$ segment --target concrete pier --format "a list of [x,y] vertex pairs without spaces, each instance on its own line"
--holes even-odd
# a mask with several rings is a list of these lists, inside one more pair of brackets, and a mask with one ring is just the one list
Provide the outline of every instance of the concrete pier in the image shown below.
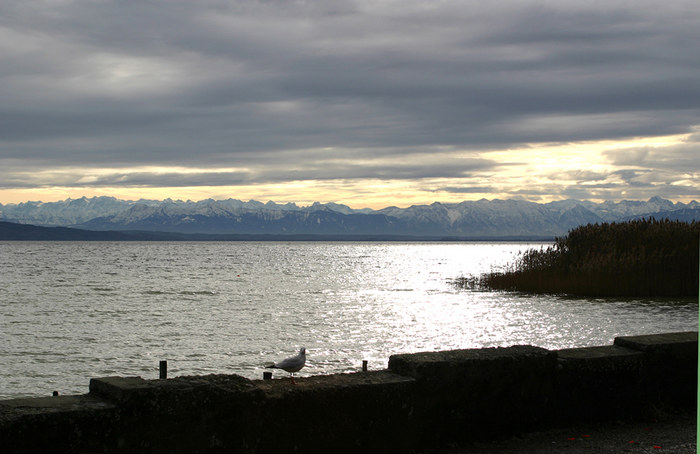
[[696,408],[697,396],[698,332],[688,332],[616,338],[613,345],[552,351],[532,346],[521,346],[393,355],[386,370],[298,378],[295,386],[288,379],[250,380],[234,375],[210,375],[147,380],[137,377],[109,377],[92,379],[87,395],[0,401],[0,446],[5,453],[63,452],[244,453],[291,452],[412,452],[461,441],[498,439],[531,430],[586,421],[602,421],[639,417],[662,408]]

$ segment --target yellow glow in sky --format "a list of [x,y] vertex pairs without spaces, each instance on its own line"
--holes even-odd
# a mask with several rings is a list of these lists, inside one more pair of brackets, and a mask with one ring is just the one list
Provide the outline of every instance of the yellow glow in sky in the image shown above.
[[[459,164],[462,159],[482,159],[496,162],[498,166],[466,172],[464,177],[452,178],[416,178],[412,179],[366,178],[295,180],[284,182],[202,186],[155,187],[101,186],[90,187],[100,176],[131,173],[147,175],[172,174],[185,176],[195,173],[250,172],[255,173],[255,169],[238,168],[194,169],[183,167],[143,167],[131,169],[59,169],[46,171],[47,181],[68,181],[71,173],[80,186],[76,187],[57,184],[45,187],[0,189],[0,202],[4,204],[25,202],[30,200],[47,202],[97,196],[111,196],[126,200],[150,199],[201,200],[209,198],[272,201],[279,203],[293,202],[303,206],[316,202],[338,202],[357,208],[371,208],[376,209],[392,206],[404,207],[435,202],[456,203],[464,200],[521,198],[542,203],[569,197],[561,193],[563,187],[590,189],[588,200],[601,201],[611,194],[604,187],[619,187],[616,193],[621,197],[626,197],[625,184],[615,172],[625,168],[611,162],[604,152],[611,150],[672,147],[687,141],[688,135],[671,136],[630,140],[620,142],[604,141],[561,144],[533,144],[528,148],[483,152],[441,152],[437,154],[410,155],[411,163],[428,166],[432,161]],[[679,174],[666,183],[680,186],[698,186],[698,174]],[[689,202],[693,196],[673,199],[677,201]],[[650,174],[644,178],[653,179],[655,174]]]

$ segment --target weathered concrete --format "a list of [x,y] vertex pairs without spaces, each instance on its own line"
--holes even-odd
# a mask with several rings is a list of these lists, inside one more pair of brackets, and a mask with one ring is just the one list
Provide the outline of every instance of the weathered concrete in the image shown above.
[[614,345],[554,351],[528,346],[419,353],[391,356],[388,370],[298,378],[295,386],[287,378],[254,381],[233,375],[213,375],[151,380],[134,377],[110,377],[91,380],[89,395],[0,401],[0,446],[3,452],[146,452],[159,453],[234,452],[238,453],[299,452],[406,452],[462,441],[492,439],[555,425],[628,418],[659,408],[693,408],[696,404],[697,374],[697,332],[616,338]]
[[251,453],[256,452],[262,430],[264,393],[251,381],[237,375],[208,375],[204,376],[182,377],[165,380],[144,380],[138,377],[112,377],[90,380],[90,394],[108,400],[119,407],[116,435],[106,440],[106,444],[117,451],[123,447],[136,448],[141,452],[171,453],[176,452],[232,452]]
[[570,421],[596,421],[608,418],[625,418],[642,411],[645,402],[639,388],[644,354],[639,351],[613,345],[596,347],[565,349],[556,351],[558,362],[557,385],[557,404],[556,413],[559,420]]
[[626,336],[616,337],[614,341],[614,345],[626,347],[645,352],[680,355],[684,356],[698,352],[698,332],[694,331],[688,332],[680,332],[633,336]]
[[516,431],[526,430],[546,422],[551,418],[555,383],[556,357],[554,353],[541,348],[529,346],[515,346],[504,348],[491,348],[395,355],[389,358],[389,370],[414,377],[417,381],[416,403],[421,414],[432,423],[424,427],[421,439],[430,444],[444,439],[461,440],[508,435]]
[[118,417],[118,409],[116,405],[90,395],[63,396],[28,399],[17,399],[0,401],[0,451],[8,453],[71,452],[100,452],[107,438],[115,429],[114,424]]
[[349,373],[295,379],[298,384],[292,385],[288,379],[264,380],[254,382],[266,395],[264,426],[264,436],[260,439],[259,452],[312,452],[353,453],[362,452],[393,453],[410,452],[420,442],[417,433],[419,419],[414,407],[415,379],[385,371]]
[[644,356],[640,373],[640,392],[644,394],[643,400],[652,405],[669,405],[675,407],[689,408],[697,406],[698,348],[698,332],[681,332],[652,335],[617,337],[614,341],[614,345],[633,349],[643,352]]

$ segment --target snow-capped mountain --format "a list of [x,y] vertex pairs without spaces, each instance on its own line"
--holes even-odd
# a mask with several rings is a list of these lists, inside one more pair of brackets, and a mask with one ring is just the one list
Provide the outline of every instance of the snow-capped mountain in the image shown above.
[[393,231],[404,233],[409,230],[393,225],[401,222],[383,215],[336,211],[319,204],[315,209],[301,208],[294,209],[287,205],[273,205],[265,204],[262,208],[250,203],[242,205],[211,202],[194,206],[173,203],[151,206],[138,204],[119,214],[103,217],[99,217],[78,225],[76,227],[92,230],[141,230],[192,233],[279,234],[303,234],[307,233],[320,234],[375,234]]
[[0,220],[46,226],[63,226],[79,224],[90,220],[96,217],[112,215],[119,213],[137,204],[154,206],[165,202],[150,200],[126,201],[117,199],[113,197],[97,197],[89,198],[83,197],[79,199],[67,199],[63,201],[47,203],[32,201],[16,204],[0,205]]
[[317,202],[309,206],[301,207],[293,203],[279,204],[274,202],[242,201],[236,199],[191,201],[155,200],[126,201],[108,197],[95,197],[46,203],[36,202],[0,205],[0,220],[47,226],[69,226],[92,230],[136,230],[193,233],[250,234],[412,235],[429,236],[499,237],[508,236],[558,236],[577,226],[590,223],[617,221],[650,216],[686,220],[700,220],[700,202],[676,203],[656,197],[646,201],[629,201],[596,203],[588,201],[566,200],[542,204],[518,200],[482,200],[457,203],[436,203],[405,208],[390,207],[379,210],[363,209],[359,210],[335,203],[322,204]]

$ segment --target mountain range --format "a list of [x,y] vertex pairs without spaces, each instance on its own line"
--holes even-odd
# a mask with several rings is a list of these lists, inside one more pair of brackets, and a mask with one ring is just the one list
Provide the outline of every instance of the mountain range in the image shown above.
[[309,206],[252,201],[244,202],[237,199],[192,201],[154,200],[125,201],[110,197],[83,198],[54,202],[30,202],[0,205],[0,221],[49,227],[68,227],[93,231],[121,231],[166,232],[183,234],[232,235],[332,235],[358,236],[377,235],[437,237],[517,237],[521,238],[562,236],[571,229],[584,224],[627,220],[646,217],[665,218],[688,221],[700,220],[700,203],[693,201],[687,204],[654,197],[646,201],[595,202],[572,200],[557,201],[543,204],[519,200],[483,200],[411,206],[407,208],[389,207],[378,210],[366,209],[353,209],[345,205],[333,203],[315,203]]

